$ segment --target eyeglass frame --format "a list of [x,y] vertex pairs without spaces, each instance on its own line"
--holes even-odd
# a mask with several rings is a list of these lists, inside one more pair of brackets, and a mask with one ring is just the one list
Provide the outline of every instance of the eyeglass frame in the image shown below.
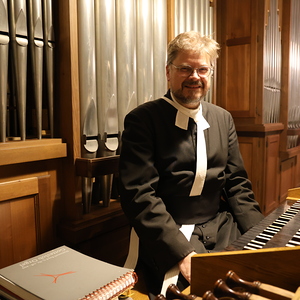
[[[172,63],[169,64],[173,66],[180,72],[180,69],[183,68],[191,68],[191,72],[187,75],[184,75],[182,72],[182,76],[187,77],[192,76],[190,75],[194,74],[195,70],[196,70],[198,76],[202,78],[206,78],[213,74],[214,69],[212,67],[206,66],[201,66],[198,68],[193,68],[192,66],[188,65],[181,65],[177,66]],[[208,75],[205,75],[199,74],[199,69],[203,68],[204,67],[205,67],[209,69],[210,70]]]

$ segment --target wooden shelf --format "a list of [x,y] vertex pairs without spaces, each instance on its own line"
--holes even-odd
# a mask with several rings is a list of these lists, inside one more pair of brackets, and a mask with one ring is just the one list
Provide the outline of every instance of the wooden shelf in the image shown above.
[[91,178],[103,175],[114,174],[118,173],[119,163],[119,155],[115,155],[113,156],[109,156],[91,159],[83,158],[77,158],[75,162],[76,171],[76,175],[78,176],[87,177]]
[[36,140],[15,141],[0,143],[0,166],[14,164],[29,162],[44,160],[59,158],[67,156],[67,148],[66,143],[63,143],[61,139],[44,139],[38,140],[34,139]]
[[284,160],[297,156],[299,153],[300,155],[300,146],[295,147],[291,148],[286,151],[281,151],[280,153],[280,157],[283,161]]
[[287,135],[300,135],[300,128],[297,128],[293,129],[288,129],[287,131]]
[[279,133],[284,130],[284,125],[281,123],[272,123],[268,124],[252,124],[240,125],[236,125],[236,130],[239,136],[256,136],[260,137],[268,135],[273,134]]

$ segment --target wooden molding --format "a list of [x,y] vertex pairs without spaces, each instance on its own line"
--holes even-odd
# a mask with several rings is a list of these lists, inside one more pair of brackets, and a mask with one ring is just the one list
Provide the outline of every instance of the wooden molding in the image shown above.
[[19,180],[12,181],[0,183],[0,202],[22,197],[30,195],[34,195],[38,194],[38,179],[37,177],[33,177],[31,178],[27,178]]
[[15,141],[0,144],[0,166],[5,165],[21,163],[37,161],[57,158],[66,157],[67,153],[67,148],[65,143],[63,143],[61,139],[43,139],[39,140]]

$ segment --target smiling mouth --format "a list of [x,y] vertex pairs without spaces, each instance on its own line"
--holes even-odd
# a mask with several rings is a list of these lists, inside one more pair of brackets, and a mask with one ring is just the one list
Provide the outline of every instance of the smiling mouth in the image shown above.
[[196,85],[194,84],[192,85],[187,84],[183,86],[186,88],[191,89],[196,89],[194,90],[199,89],[200,89],[204,86],[202,85]]
[[194,86],[186,85],[185,86],[186,88],[193,89],[198,89],[202,87],[200,86],[196,85],[198,86],[192,85]]

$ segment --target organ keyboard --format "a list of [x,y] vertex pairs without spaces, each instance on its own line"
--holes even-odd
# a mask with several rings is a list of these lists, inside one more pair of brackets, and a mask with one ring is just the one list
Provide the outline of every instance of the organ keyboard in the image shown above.
[[247,280],[257,280],[264,282],[295,292],[300,285],[300,198],[300,188],[296,191],[292,190],[292,196],[287,198],[287,200],[259,223],[226,248],[223,252],[199,254],[192,257],[191,293],[202,296],[204,292],[213,288],[214,281],[219,278],[223,278],[228,270],[232,270],[242,275]]
[[257,225],[252,228],[233,243],[225,249],[228,250],[255,250],[265,248],[282,247],[286,246],[291,247],[300,245],[300,237],[299,233],[300,227],[300,200],[296,201],[287,201],[281,205],[265,218]]

